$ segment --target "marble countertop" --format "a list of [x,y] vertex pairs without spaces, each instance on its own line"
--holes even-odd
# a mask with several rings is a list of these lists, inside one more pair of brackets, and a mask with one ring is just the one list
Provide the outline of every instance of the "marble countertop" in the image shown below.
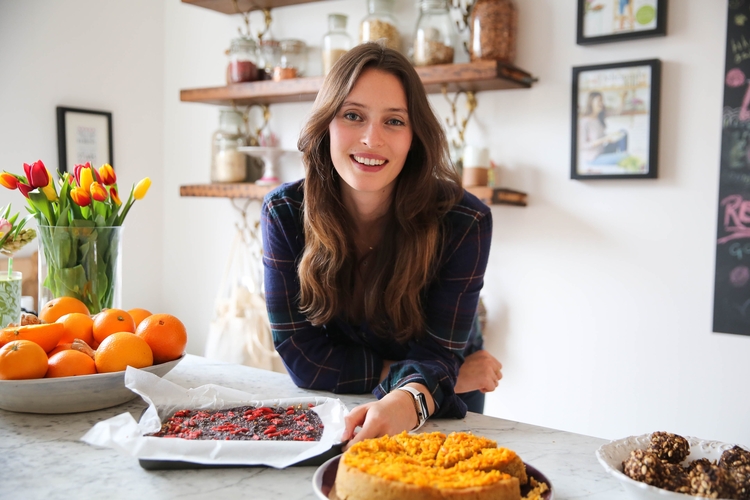
[[[45,415],[16,413],[0,410],[0,499],[117,499],[121,498],[162,499],[244,498],[297,500],[317,498],[311,486],[316,467],[291,467],[283,470],[261,467],[147,471],[142,468],[136,458],[109,448],[97,448],[79,440],[96,423],[127,411],[138,419],[146,405],[139,397],[129,403],[102,410],[75,414]],[[514,450],[527,462],[545,474],[554,487],[556,500],[581,499],[599,499],[616,500],[628,498],[620,484],[606,473],[595,457],[595,450],[606,442],[601,439],[470,413],[462,420],[430,420],[423,428],[424,432],[470,431],[494,439],[501,445]],[[287,375],[207,360],[201,357],[189,355],[164,377],[184,387],[194,387],[211,383],[238,389],[255,394],[258,399],[312,395],[332,396],[331,394],[297,388]],[[372,399],[369,395],[337,395],[349,408]]]

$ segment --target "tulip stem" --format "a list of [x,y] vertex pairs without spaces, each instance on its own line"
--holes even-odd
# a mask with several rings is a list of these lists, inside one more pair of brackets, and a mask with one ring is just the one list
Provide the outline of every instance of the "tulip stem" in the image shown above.
[[12,275],[13,262],[13,258],[9,256],[8,261],[8,279],[10,279]]

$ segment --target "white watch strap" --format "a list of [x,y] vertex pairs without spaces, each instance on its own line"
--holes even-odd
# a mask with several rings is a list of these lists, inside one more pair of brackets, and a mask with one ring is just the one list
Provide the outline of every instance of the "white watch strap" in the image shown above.
[[417,426],[411,431],[415,431],[422,427],[429,417],[429,412],[424,394],[412,387],[405,386],[397,388],[410,394],[412,398],[417,416],[418,420]]

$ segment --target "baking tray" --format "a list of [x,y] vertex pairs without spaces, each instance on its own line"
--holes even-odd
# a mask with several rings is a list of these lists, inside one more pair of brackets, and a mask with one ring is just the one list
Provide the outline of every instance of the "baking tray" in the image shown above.
[[[239,464],[235,465],[227,464],[205,464],[183,461],[158,460],[146,459],[139,459],[139,463],[142,468],[148,470],[167,470],[200,469],[230,468],[269,467],[265,465],[253,465]],[[307,459],[292,465],[292,467],[305,466],[319,466],[334,457],[342,453],[343,444],[337,444],[324,453]]]
[[[139,459],[139,463],[142,468],[146,470],[173,470],[196,469],[238,468],[268,467],[267,465],[259,464],[205,464],[187,461],[147,459]],[[320,466],[332,458],[341,454],[344,443],[340,443],[333,446],[327,451],[319,455],[312,457],[291,465],[292,467],[307,466]],[[139,420],[143,415],[147,409],[144,409],[141,413]]]

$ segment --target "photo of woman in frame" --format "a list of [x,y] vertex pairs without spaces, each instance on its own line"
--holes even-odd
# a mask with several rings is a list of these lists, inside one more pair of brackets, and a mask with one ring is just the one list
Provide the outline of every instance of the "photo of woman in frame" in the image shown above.
[[656,177],[656,157],[658,134],[658,100],[660,65],[659,60],[649,60],[573,68],[573,117],[572,178],[652,177]]

